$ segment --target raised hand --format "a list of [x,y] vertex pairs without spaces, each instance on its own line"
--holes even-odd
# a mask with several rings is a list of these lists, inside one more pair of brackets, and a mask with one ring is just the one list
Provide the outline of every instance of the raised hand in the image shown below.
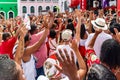
[[26,34],[28,31],[28,29],[24,26],[26,25],[22,25],[21,29],[20,30],[20,36],[24,38]]
[[54,13],[53,13],[49,11],[48,14],[49,12],[50,17],[54,17]]
[[96,28],[95,29],[95,33],[98,34],[102,32],[102,29]]
[[77,9],[76,8],[75,13],[77,17],[81,17],[81,11]]
[[65,55],[63,54],[61,49],[59,49],[59,52],[60,56],[58,55],[56,55],[58,60],[62,66],[63,67],[60,67],[56,65],[55,65],[58,70],[62,73],[66,75],[71,79],[69,80],[80,80],[78,79],[77,70],[77,66],[75,65],[74,56],[73,52],[71,50],[71,56],[69,56],[67,50],[64,50]]
[[4,26],[0,25],[0,33],[4,32],[3,31],[3,27]]

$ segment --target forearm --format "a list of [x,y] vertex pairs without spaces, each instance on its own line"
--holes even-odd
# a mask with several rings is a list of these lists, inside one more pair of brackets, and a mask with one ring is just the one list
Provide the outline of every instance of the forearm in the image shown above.
[[17,49],[16,48],[15,58],[14,58],[17,63],[21,65],[21,60],[23,56],[24,52],[24,38],[20,38]]
[[77,71],[76,74],[72,74],[69,76],[69,80],[80,80],[80,78],[78,74],[77,75]]
[[83,59],[83,58],[80,53],[78,49],[74,50],[76,54],[78,61],[78,63],[80,67],[80,69],[82,69],[86,70],[86,65]]
[[50,29],[45,29],[45,31],[43,32],[41,37],[38,42],[37,42],[31,46],[27,47],[25,53],[25,55],[31,55],[32,54],[39,49],[44,42],[47,36],[48,36],[49,30]]
[[2,42],[2,32],[0,32],[0,42]]
[[78,49],[74,49],[75,52],[78,60],[78,65],[79,63],[80,68],[77,72],[77,73],[80,77],[81,80],[83,79],[85,75],[87,70],[86,65]]
[[17,38],[20,32],[20,28],[21,30],[20,25],[15,34],[16,39]]
[[81,18],[79,18],[78,21],[78,23],[76,27],[76,39],[79,43],[80,40],[80,36],[81,26]]
[[50,23],[48,25],[49,27],[53,27],[52,26],[54,22],[54,17],[50,17]]
[[93,48],[94,44],[96,39],[99,34],[97,33],[95,33],[93,37],[90,41],[88,45],[88,48]]

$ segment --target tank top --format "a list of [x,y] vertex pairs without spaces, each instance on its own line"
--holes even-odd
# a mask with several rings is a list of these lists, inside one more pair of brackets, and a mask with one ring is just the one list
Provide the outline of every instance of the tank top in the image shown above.
[[32,54],[31,57],[29,61],[25,63],[22,61],[22,66],[26,80],[35,80],[36,74],[35,64],[35,60]]

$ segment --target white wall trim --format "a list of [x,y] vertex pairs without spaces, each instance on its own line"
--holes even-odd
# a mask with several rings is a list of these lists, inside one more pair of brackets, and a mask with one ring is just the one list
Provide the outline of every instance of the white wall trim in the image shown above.
[[0,2],[0,4],[17,4],[17,2]]
[[7,15],[9,20],[9,13],[12,12],[13,12],[13,17],[14,19],[15,15],[13,11],[12,10],[8,11]]

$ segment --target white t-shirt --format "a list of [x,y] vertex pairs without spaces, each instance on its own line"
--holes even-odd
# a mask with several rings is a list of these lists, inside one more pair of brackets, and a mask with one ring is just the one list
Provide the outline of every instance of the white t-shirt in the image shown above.
[[[112,36],[108,34],[103,31],[103,32],[100,33],[96,39],[95,43],[93,48],[94,48],[95,51],[97,56],[100,57],[100,53],[101,47],[104,41],[108,39],[112,39]],[[85,45],[86,50],[87,48],[87,47],[89,43],[89,41],[93,38],[94,34],[95,33],[91,33],[88,37],[86,42]]]

